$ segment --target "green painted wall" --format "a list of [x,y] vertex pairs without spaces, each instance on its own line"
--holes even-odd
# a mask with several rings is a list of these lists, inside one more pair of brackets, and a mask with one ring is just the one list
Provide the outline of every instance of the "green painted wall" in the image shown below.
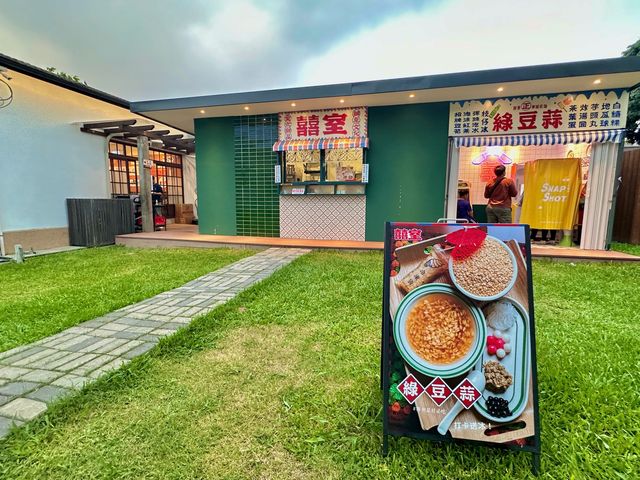
[[368,128],[370,143],[368,158],[370,165],[370,175],[366,198],[366,241],[383,241],[384,221],[434,221],[444,216],[444,207],[448,145],[448,125],[449,103],[432,103],[426,104],[379,107],[370,107],[368,111]]
[[[370,175],[366,198],[366,240],[383,241],[384,221],[433,221],[444,215],[444,207],[448,134],[448,103],[369,107],[368,126],[371,145],[368,154]],[[238,139],[234,132],[234,120],[238,130],[237,117],[195,119],[196,139],[198,204],[199,228],[201,233],[228,235],[238,235],[237,222],[244,222],[246,207],[237,212],[237,148]],[[264,197],[250,200],[260,203],[263,209]],[[239,178],[240,184],[255,180]],[[249,157],[256,153],[251,149],[246,151]],[[272,175],[271,167],[262,173]],[[273,210],[275,203],[271,200],[268,207]],[[268,197],[274,196],[270,188]],[[262,236],[270,233],[261,231]],[[252,228],[253,222],[246,225]]]
[[199,229],[200,233],[226,235],[236,235],[235,165],[234,160],[234,133],[232,117],[218,118],[195,119],[196,149],[196,165]]

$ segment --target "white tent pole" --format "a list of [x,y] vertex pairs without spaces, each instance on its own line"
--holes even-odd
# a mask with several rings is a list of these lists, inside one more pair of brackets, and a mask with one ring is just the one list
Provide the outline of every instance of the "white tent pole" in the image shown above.
[[445,197],[445,208],[446,218],[456,218],[457,214],[457,196],[458,186],[459,164],[459,158],[460,148],[455,146],[453,139],[449,140],[448,156],[447,183]]

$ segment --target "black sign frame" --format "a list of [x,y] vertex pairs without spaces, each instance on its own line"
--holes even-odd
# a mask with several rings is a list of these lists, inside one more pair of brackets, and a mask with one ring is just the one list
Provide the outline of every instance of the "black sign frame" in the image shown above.
[[[386,457],[389,451],[389,437],[408,437],[446,443],[474,445],[513,451],[528,452],[532,454],[532,473],[537,476],[540,471],[541,441],[540,436],[540,423],[538,389],[534,304],[531,253],[530,230],[528,225],[517,225],[524,228],[527,276],[527,282],[529,302],[529,327],[531,339],[531,378],[533,386],[533,396],[534,434],[529,445],[498,444],[467,439],[454,439],[448,434],[444,436],[439,434],[434,428],[420,432],[390,428],[388,409],[390,393],[391,354],[390,353],[392,329],[392,321],[390,313],[390,293],[393,234],[393,229],[397,227],[404,228],[413,226],[420,227],[435,225],[443,225],[430,222],[385,222],[385,228],[383,282],[383,303],[381,338],[381,362],[380,367],[381,379],[380,384],[383,394],[383,414],[382,455]],[[463,224],[446,224],[450,226],[463,226]],[[480,226],[497,226],[493,224],[480,224]]]

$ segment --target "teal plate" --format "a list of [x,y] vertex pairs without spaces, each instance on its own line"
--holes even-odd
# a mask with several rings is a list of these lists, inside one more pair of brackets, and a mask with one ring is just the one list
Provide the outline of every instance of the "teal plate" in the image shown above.
[[[511,422],[521,415],[527,404],[528,400],[531,366],[531,342],[529,332],[529,325],[528,314],[522,305],[509,297],[504,297],[499,301],[505,301],[514,305],[519,315],[511,328],[503,332],[511,337],[512,351],[501,360],[495,356],[489,355],[485,349],[475,368],[480,370],[485,363],[492,360],[498,361],[512,374],[513,384],[503,393],[494,393],[485,389],[482,396],[474,405],[475,409],[486,418],[497,423]],[[489,396],[499,397],[507,400],[512,414],[508,417],[495,417],[489,414],[486,403]],[[493,335],[493,329],[488,327],[489,335]]]
[[[451,286],[439,283],[432,283],[417,288],[406,295],[400,304],[394,319],[393,332],[396,347],[407,364],[419,372],[432,377],[438,376],[444,378],[450,378],[460,376],[471,370],[480,357],[484,349],[486,334],[485,320],[482,311]],[[436,293],[446,294],[454,297],[469,310],[475,322],[476,334],[474,342],[469,351],[464,357],[453,363],[440,365],[431,363],[419,356],[412,348],[406,334],[406,326],[409,313],[417,302],[427,296]]]

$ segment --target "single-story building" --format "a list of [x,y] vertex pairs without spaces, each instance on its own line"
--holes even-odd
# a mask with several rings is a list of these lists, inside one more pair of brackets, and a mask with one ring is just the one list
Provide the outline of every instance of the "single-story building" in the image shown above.
[[[502,163],[519,187],[519,198],[514,201],[513,218],[539,228],[565,231],[565,240],[578,242],[581,248],[604,249],[609,243],[629,91],[640,83],[640,57],[620,58],[320,86],[135,102],[130,105],[133,112],[177,127],[196,136],[199,231],[205,234],[382,241],[384,221],[433,221],[445,217],[456,217],[458,192],[468,192],[477,221],[485,220],[484,184],[492,178],[493,167]],[[562,174],[555,184],[547,179],[568,167],[573,168],[571,176]],[[569,197],[569,211],[555,214],[552,207],[565,203]],[[535,217],[545,211],[545,221],[537,225]]]
[[144,134],[151,140],[150,156],[153,163],[152,174],[164,190],[167,205],[195,202],[195,163],[193,141],[185,132],[139,114],[131,114],[129,101],[0,54],[0,254],[11,254],[15,244],[21,244],[25,250],[41,250],[69,245],[66,198],[103,198],[136,196],[139,192],[137,135]]

